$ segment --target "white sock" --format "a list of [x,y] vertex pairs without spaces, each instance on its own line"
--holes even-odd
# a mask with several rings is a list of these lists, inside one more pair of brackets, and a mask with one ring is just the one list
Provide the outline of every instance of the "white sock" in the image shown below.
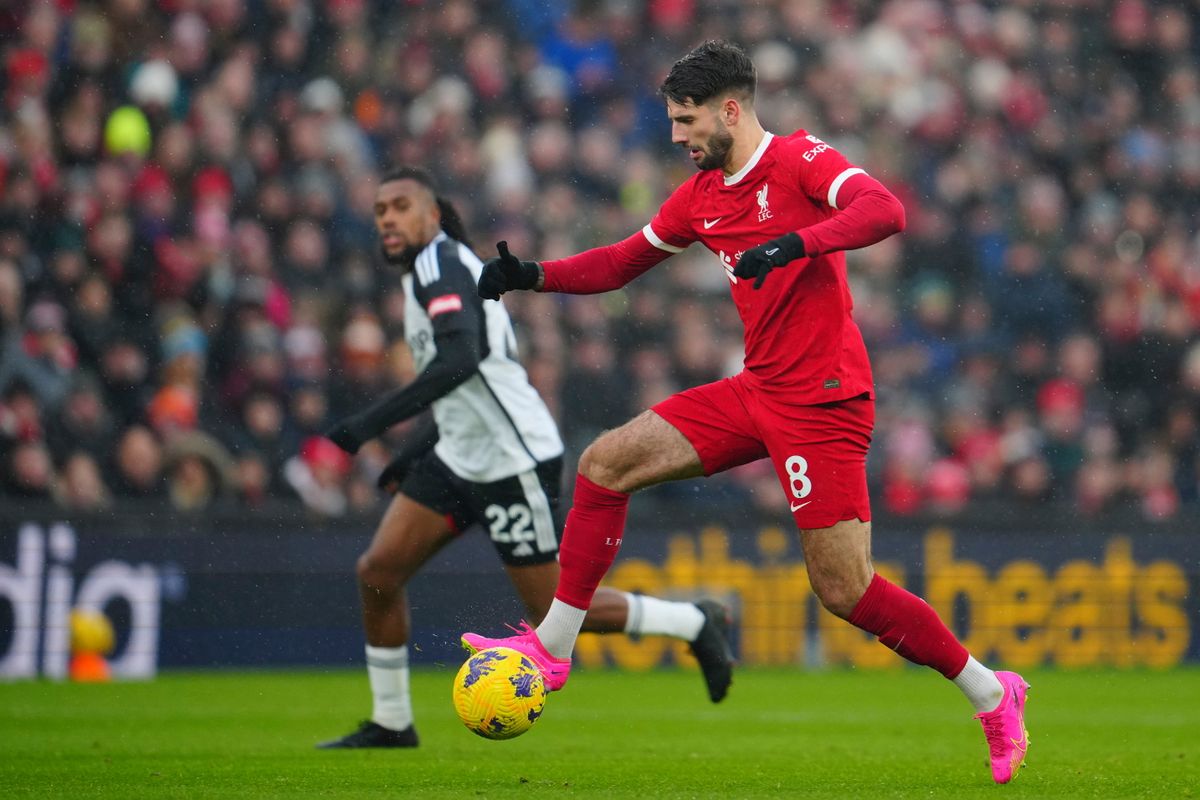
[[366,647],[366,658],[370,684],[373,696],[373,707],[372,720],[383,727],[397,731],[406,729],[413,723],[409,685],[408,646],[388,648],[368,645]]
[[987,712],[995,709],[1003,699],[1004,689],[994,672],[981,664],[973,657],[969,657],[965,667],[953,681],[974,706],[977,712]]
[[667,601],[655,597],[638,594],[624,593],[628,604],[628,615],[624,629],[626,633],[637,635],[664,635],[690,642],[696,639],[705,622],[705,616],[698,606],[692,603]]
[[565,659],[570,657],[582,626],[587,611],[567,604],[555,598],[545,617],[536,630],[537,636],[547,651],[556,658]]

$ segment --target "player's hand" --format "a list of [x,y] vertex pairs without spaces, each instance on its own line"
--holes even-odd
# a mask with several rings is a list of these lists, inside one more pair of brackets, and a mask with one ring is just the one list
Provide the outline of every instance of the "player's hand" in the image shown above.
[[322,435],[333,442],[341,449],[352,455],[356,454],[363,444],[362,440],[352,429],[347,421],[342,421],[327,429]]
[[771,270],[786,266],[789,262],[806,256],[803,241],[799,235],[793,232],[766,242],[748,250],[744,253],[733,270],[733,274],[738,278],[743,280],[756,279],[752,287],[756,290],[760,288]]
[[377,480],[378,488],[390,494],[395,494],[406,476],[414,460],[411,456],[404,454],[392,460],[381,472]]
[[503,293],[514,290],[528,290],[536,287],[541,277],[541,265],[534,261],[521,261],[510,253],[506,241],[502,241],[497,244],[499,257],[488,260],[483,266],[478,285],[478,295],[485,299],[498,300]]

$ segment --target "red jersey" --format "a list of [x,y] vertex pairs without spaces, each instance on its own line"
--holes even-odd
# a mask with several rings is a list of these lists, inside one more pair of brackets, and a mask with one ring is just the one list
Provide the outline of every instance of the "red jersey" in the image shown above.
[[[698,240],[719,258],[731,283],[731,292],[745,329],[745,371],[750,383],[781,395],[788,402],[805,405],[836,401],[873,392],[871,369],[862,336],[852,318],[852,300],[847,283],[844,250],[869,245],[904,228],[903,208],[889,192],[830,146],[803,130],[781,138],[768,133],[741,171],[729,177],[720,170],[705,170],[690,178],[671,195],[642,232],[619,243],[556,261],[543,262],[544,290],[583,293],[605,291],[624,285],[663,259]],[[760,289],[733,275],[733,267],[746,250],[793,231],[801,237],[809,256],[772,271]]]
[[840,251],[801,260],[773,271],[760,289],[733,276],[733,267],[746,250],[787,233],[800,231],[835,215],[837,191],[850,176],[863,172],[830,146],[801,130],[785,138],[768,135],[742,170],[729,177],[719,170],[700,171],[677,189],[643,232],[654,245],[682,248],[698,240],[719,258],[731,283],[731,292],[745,328],[745,368],[755,382],[788,393],[798,405],[840,400],[873,391],[871,369],[862,336],[851,316],[852,298],[848,287],[844,254]]

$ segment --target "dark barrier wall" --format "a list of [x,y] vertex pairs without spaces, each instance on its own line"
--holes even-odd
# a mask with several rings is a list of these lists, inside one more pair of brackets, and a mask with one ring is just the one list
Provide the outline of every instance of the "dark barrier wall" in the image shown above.
[[[133,515],[122,519],[7,518],[0,521],[0,677],[63,676],[67,660],[67,614],[75,606],[101,608],[113,619],[118,635],[113,672],[126,677],[148,677],[160,668],[274,665],[354,665],[363,659],[352,565],[371,532],[373,520],[319,526],[309,520],[273,518],[181,519]],[[953,626],[976,656],[1015,666],[1044,663],[1073,667],[1099,665],[1164,667],[1200,658],[1195,632],[1200,621],[1200,537],[1190,530],[1091,526],[1087,531],[982,519],[951,523],[875,525],[876,566],[889,579],[920,591]],[[682,517],[667,514],[632,522],[610,584],[679,599],[715,594],[734,604],[738,613],[738,648],[744,664],[849,664],[876,669],[901,666],[898,656],[817,607],[792,532],[772,525],[728,524],[682,531],[655,521]],[[462,658],[456,639],[464,628],[495,632],[522,615],[484,532],[473,530],[433,560],[409,589],[414,621],[413,657],[416,662],[455,664]],[[681,657],[683,647],[661,639],[584,636],[577,651],[581,663],[647,668]]]

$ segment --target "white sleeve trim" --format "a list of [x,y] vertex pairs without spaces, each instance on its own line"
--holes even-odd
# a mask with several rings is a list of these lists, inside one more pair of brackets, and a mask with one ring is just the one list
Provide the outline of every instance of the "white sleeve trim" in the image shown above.
[[856,167],[847,169],[836,177],[830,186],[828,194],[828,204],[833,208],[838,209],[837,196],[838,192],[847,179],[857,174],[866,174],[865,170]]
[[644,226],[642,231],[646,238],[654,247],[672,253],[679,253],[683,252],[683,248],[668,244],[661,239],[653,230],[649,223]]

